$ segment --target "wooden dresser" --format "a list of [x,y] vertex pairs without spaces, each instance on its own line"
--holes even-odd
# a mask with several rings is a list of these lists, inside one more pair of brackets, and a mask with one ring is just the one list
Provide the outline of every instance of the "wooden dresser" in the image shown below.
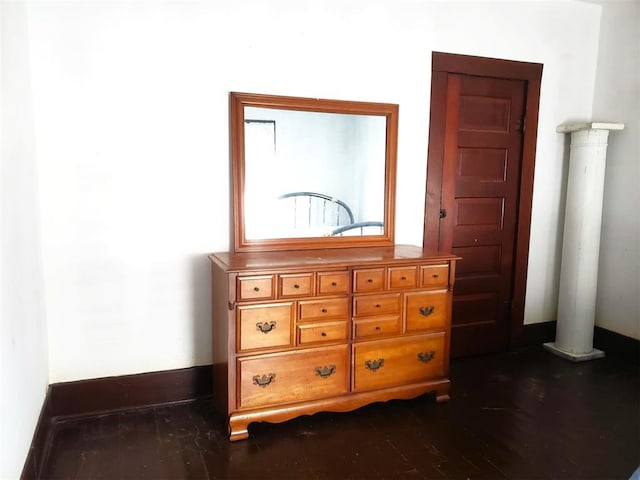
[[229,420],[230,440],[248,438],[248,424],[259,421],[278,422],[321,411],[349,411],[372,402],[411,398],[429,392],[435,392],[437,402],[447,401],[450,383],[448,379],[451,305],[456,257],[409,246],[212,254],[214,399],[217,407]]

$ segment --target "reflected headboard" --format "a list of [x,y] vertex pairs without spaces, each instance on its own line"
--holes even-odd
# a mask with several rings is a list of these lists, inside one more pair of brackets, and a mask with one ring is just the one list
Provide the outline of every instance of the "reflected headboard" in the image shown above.
[[341,200],[321,193],[301,191],[288,193],[279,196],[279,214],[286,217],[278,220],[287,222],[290,228],[297,229],[303,229],[307,228],[314,229],[328,227],[327,234],[338,227],[354,224],[354,216],[350,207]]

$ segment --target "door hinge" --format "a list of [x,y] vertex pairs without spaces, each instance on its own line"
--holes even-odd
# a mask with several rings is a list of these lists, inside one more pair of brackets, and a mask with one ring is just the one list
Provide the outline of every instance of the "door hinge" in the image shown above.
[[504,303],[506,311],[510,317],[513,307],[513,300],[508,300],[504,302]]
[[524,116],[517,122],[516,127],[516,131],[521,132],[519,133],[524,133],[526,129],[526,115],[522,115]]

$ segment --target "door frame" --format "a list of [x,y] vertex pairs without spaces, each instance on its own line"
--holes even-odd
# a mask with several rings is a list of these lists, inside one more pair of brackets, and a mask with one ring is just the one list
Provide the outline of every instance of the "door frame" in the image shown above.
[[512,349],[522,344],[523,340],[524,314],[529,248],[535,161],[540,92],[543,64],[532,63],[438,52],[432,52],[432,74],[429,137],[428,144],[427,179],[425,202],[425,215],[423,245],[425,249],[438,250],[440,235],[440,214],[443,177],[444,147],[447,105],[447,74],[462,74],[514,80],[526,81],[525,115],[517,214],[517,221],[513,271],[513,294],[511,306],[508,339],[508,348]]

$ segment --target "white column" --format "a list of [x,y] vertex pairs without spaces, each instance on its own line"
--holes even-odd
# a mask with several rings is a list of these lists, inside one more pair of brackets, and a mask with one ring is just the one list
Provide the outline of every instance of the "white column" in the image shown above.
[[571,133],[571,140],[562,255],[560,279],[556,338],[555,342],[543,344],[545,348],[562,357],[574,361],[580,361],[603,357],[605,352],[593,348],[598,267],[607,143],[609,130],[622,130],[625,125],[614,123],[569,123],[558,126],[557,133]]

